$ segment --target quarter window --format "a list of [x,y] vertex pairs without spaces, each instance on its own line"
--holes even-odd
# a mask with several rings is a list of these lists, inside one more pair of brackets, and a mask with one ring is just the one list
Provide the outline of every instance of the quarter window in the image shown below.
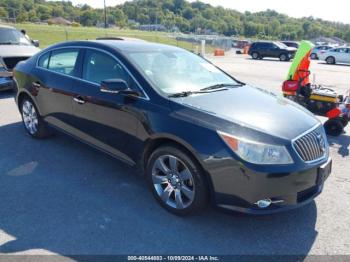
[[56,72],[68,75],[74,75],[74,70],[77,59],[79,53],[79,49],[65,49],[63,50],[59,50],[53,51],[52,50],[48,68],[53,71]]
[[107,54],[98,51],[92,50],[86,50],[83,69],[83,79],[92,82],[99,84],[104,80],[109,79],[121,79],[129,83],[129,78],[128,74],[120,64],[113,58]]
[[40,67],[47,68],[48,66],[48,65],[50,54],[48,51],[47,53],[41,56],[38,62],[38,66]]

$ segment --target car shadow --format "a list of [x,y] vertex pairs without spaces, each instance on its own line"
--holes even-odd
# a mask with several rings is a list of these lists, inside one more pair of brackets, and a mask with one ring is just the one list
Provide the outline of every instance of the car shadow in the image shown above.
[[338,149],[337,151],[339,155],[340,155],[343,157],[348,157],[350,154],[350,136],[344,134],[336,137],[332,136],[328,136],[328,141],[331,147],[337,147]]
[[350,67],[350,64],[344,64],[340,63],[332,64],[327,64],[329,63],[319,61],[318,64],[322,65],[333,66],[337,66]]
[[66,256],[80,255],[121,254],[166,254],[265,255],[295,254],[304,256],[309,252],[317,236],[315,228],[317,216],[317,209],[314,202],[302,208],[285,213],[258,217],[228,214],[210,208],[201,215],[183,218],[169,214],[158,205],[149,191],[142,176],[132,168],[85,145],[63,135],[56,135],[50,139],[40,140],[33,139],[26,135],[20,122],[0,127],[0,213],[0,253],[8,254],[36,249],[40,249]]

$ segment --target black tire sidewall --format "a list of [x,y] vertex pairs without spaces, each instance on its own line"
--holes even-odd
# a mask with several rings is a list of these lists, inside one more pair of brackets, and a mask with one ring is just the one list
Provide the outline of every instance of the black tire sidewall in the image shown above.
[[[173,214],[181,216],[185,216],[199,213],[199,212],[203,211],[208,204],[208,196],[209,192],[207,183],[201,168],[192,157],[179,148],[175,146],[170,145],[168,146],[163,146],[155,150],[150,156],[147,162],[146,171],[146,177],[148,185],[154,196],[160,205]],[[156,191],[153,184],[152,177],[152,170],[154,162],[162,155],[172,155],[178,158],[188,167],[191,172],[193,176],[195,188],[195,196],[193,201],[191,205],[184,209],[176,209],[169,206],[161,200]]]

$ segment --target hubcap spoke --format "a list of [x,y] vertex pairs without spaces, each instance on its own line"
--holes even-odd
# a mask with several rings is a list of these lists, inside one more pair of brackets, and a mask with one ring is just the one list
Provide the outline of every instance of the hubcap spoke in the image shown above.
[[153,174],[153,176],[152,176],[154,184],[162,184],[169,181],[167,179],[165,176],[163,176]]
[[161,196],[161,199],[165,202],[167,203],[169,199],[172,192],[173,192],[173,189],[169,184],[164,190]]
[[189,188],[185,185],[184,184],[181,188],[182,193],[190,200],[193,200],[194,196],[194,192]]
[[173,156],[169,156],[169,163],[171,171],[175,171],[176,173],[177,169],[177,158]]
[[181,192],[178,188],[176,191],[175,189],[175,195],[176,207],[181,209],[182,208],[184,207],[183,199],[182,198]]
[[164,174],[170,173],[169,172],[170,170],[168,168],[165,164],[162,158],[158,158],[155,163],[155,168],[159,170]]
[[192,176],[190,172],[186,167],[184,170],[179,173],[181,180],[184,181],[188,180],[192,178]]

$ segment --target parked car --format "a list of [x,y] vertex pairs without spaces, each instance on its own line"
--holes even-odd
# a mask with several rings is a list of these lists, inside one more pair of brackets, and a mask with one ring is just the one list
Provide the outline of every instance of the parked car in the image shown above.
[[278,42],[274,42],[262,41],[260,42],[256,42],[252,44],[248,52],[248,54],[252,56],[253,59],[262,59],[265,57],[278,58],[282,61],[288,61],[292,58],[293,58],[295,54],[297,49],[296,48],[288,47],[282,43]]
[[310,58],[315,60],[319,59],[320,54],[325,51],[332,49],[333,47],[325,45],[320,45],[322,46],[317,46],[312,49],[310,56]]
[[249,86],[237,80],[201,57],[179,48],[147,42],[105,40],[101,41],[74,41],[54,45],[16,66],[14,74],[17,85],[16,101],[27,133],[34,138],[43,138],[50,135],[52,128],[60,130],[121,160],[130,165],[143,170],[149,186],[158,202],[167,210],[181,216],[198,212],[211,202],[220,207],[236,211],[257,214],[271,213],[298,207],[310,202],[322,191],[323,185],[331,170],[331,162],[327,140],[322,124],[310,113],[295,103],[258,88]]
[[320,52],[319,59],[327,62],[327,64],[346,63],[350,63],[350,48],[346,47],[338,47],[340,48],[335,48]]
[[298,49],[299,47],[299,42],[293,41],[282,41],[280,42],[286,45],[286,46],[291,47]]
[[[15,28],[3,25],[0,25],[0,91],[4,90],[13,89],[12,70],[18,62],[27,59],[39,51],[40,51],[32,42],[28,40],[26,36],[16,29]],[[37,41],[33,42],[38,45]]]

